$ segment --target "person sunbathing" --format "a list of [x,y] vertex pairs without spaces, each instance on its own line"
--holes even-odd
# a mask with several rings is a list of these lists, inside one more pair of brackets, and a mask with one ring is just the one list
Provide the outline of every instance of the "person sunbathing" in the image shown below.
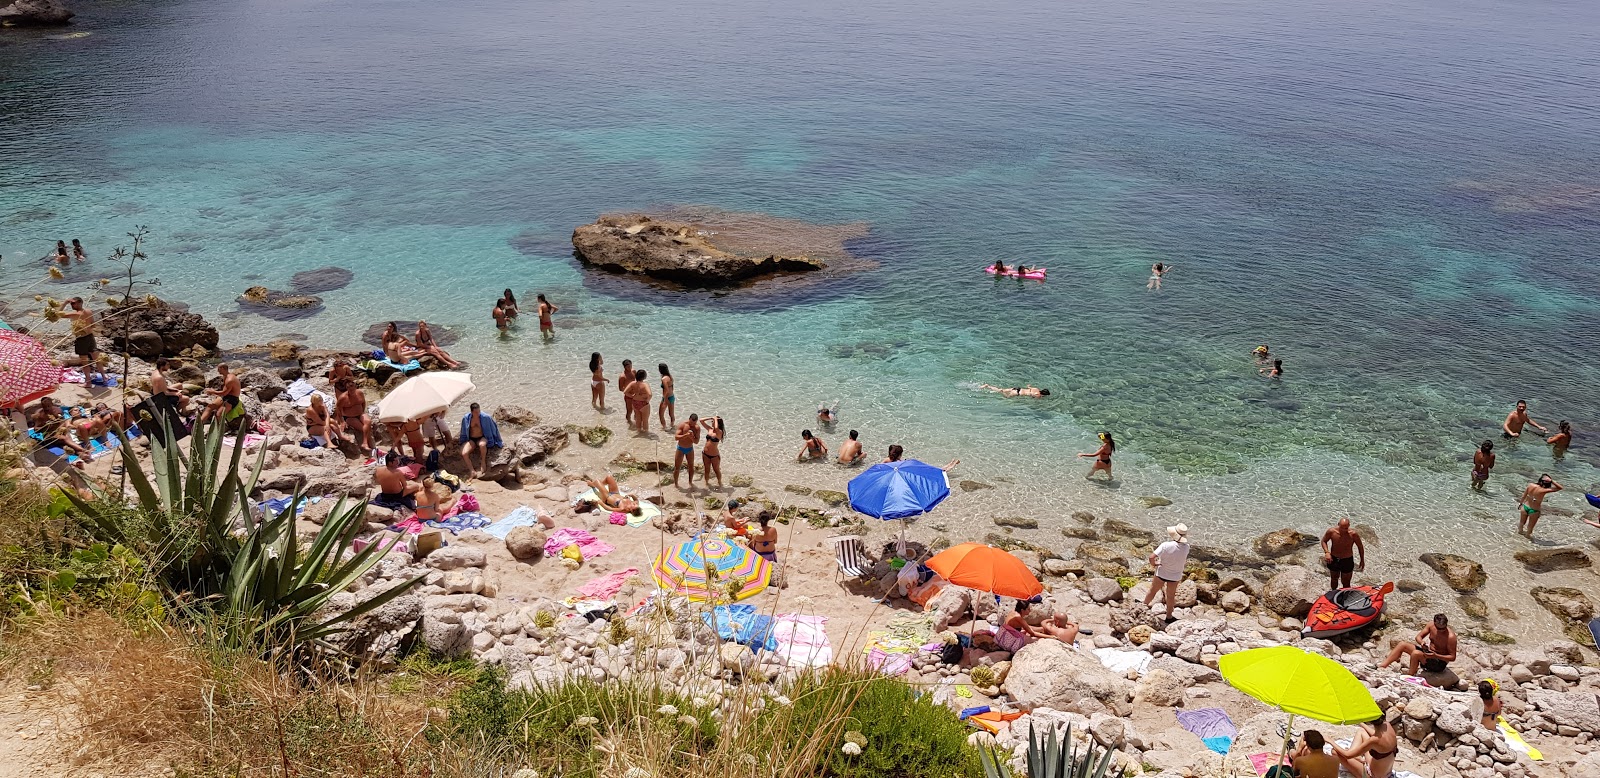
[[593,504],[615,513],[626,513],[636,516],[640,515],[642,511],[636,498],[622,493],[619,485],[615,478],[609,474],[602,480],[597,481],[591,477],[585,476],[584,481],[594,489],[596,496]]
[[1025,618],[1031,606],[1027,601],[1018,601],[1014,614],[1007,620],[1006,625],[1034,639],[1057,639],[1069,645],[1074,643],[1079,633],[1078,625],[1067,621],[1065,616],[1057,615],[1047,619],[1037,626],[1029,624]]
[[423,350],[416,347],[406,338],[399,333],[397,323],[391,321],[382,336],[382,350],[389,361],[397,365],[402,365],[427,353]]

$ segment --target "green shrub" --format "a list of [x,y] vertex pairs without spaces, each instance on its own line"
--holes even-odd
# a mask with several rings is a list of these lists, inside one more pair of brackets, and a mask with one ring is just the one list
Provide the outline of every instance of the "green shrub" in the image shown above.
[[[983,775],[977,752],[965,743],[969,730],[952,711],[900,680],[866,672],[834,667],[797,680],[786,693],[793,705],[769,705],[760,717],[773,743],[794,753],[804,753],[798,746],[813,737],[821,740],[813,752],[823,774],[843,778],[947,778]],[[858,755],[843,752],[849,734],[865,740]]]

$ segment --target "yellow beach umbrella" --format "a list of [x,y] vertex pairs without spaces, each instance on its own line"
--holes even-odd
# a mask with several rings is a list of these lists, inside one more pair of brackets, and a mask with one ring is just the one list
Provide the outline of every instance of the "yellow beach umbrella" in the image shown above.
[[1301,715],[1332,724],[1346,725],[1373,721],[1383,715],[1366,686],[1340,663],[1288,644],[1231,653],[1218,658],[1218,670],[1229,684],[1255,699],[1291,715],[1280,756],[1280,763],[1292,736],[1294,716]]

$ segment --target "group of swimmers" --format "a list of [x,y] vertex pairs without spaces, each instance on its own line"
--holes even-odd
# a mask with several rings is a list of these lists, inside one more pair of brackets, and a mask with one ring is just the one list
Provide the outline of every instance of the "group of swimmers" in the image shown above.
[[[1562,460],[1572,441],[1571,424],[1565,420],[1560,421],[1554,434],[1530,417],[1526,400],[1519,400],[1502,424],[1502,438],[1508,440],[1519,440],[1526,429],[1531,427],[1543,436],[1546,444],[1550,447],[1553,459],[1558,462]],[[1547,473],[1543,473],[1525,487],[1518,501],[1518,533],[1530,538],[1542,513],[1543,500],[1550,494],[1564,490],[1563,486]],[[1493,441],[1483,440],[1474,454],[1470,477],[1471,489],[1482,491],[1496,462]]]
[[[519,315],[519,307],[513,291],[508,288],[503,291],[502,295],[496,302],[492,311],[492,316],[498,331],[504,336],[508,334],[510,329]],[[541,335],[546,341],[555,338],[552,315],[560,309],[550,302],[542,292],[536,295],[537,306],[537,315]]]
[[84,263],[88,258],[86,252],[78,239],[71,239],[70,253],[66,242],[58,240],[53,254],[46,257],[46,261],[52,261],[61,266],[70,265],[72,260]]

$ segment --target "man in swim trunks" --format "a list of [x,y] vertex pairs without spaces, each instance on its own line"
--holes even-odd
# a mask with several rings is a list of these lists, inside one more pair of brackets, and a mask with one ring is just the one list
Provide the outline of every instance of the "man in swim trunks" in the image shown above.
[[74,338],[74,353],[83,360],[78,364],[87,365],[98,364],[100,355],[95,338],[95,318],[93,313],[85,309],[82,297],[73,297],[67,301],[69,307],[60,313],[69,320]]
[[231,372],[227,363],[220,363],[217,367],[218,376],[222,379],[222,386],[218,389],[206,388],[205,393],[215,398],[200,414],[199,421],[203,423],[215,418],[224,417],[240,404],[240,395],[242,391],[239,378]]
[[1031,397],[1035,398],[1049,396],[1050,390],[1031,386],[1007,388],[999,387],[983,383],[980,388],[999,393],[1007,397]]
[[809,461],[821,459],[825,459],[828,449],[821,439],[813,435],[810,429],[802,430],[801,436],[804,442],[803,449],[797,454],[796,461]]
[[651,398],[651,391],[646,380],[647,374],[645,370],[640,369],[633,372],[634,380],[627,386],[623,393],[625,400],[631,411],[633,422],[631,426],[641,434],[648,434],[648,424],[651,415],[649,409]]
[[751,538],[751,548],[760,556],[770,562],[776,563],[777,528],[770,526],[774,516],[771,511],[763,510],[758,515],[757,520],[760,528]]
[[1547,429],[1531,418],[1527,409],[1527,402],[1519,399],[1514,410],[1509,413],[1502,426],[1503,436],[1507,438],[1519,438],[1525,426],[1532,426],[1540,432],[1545,433]]
[[358,434],[362,452],[375,450],[371,420],[366,411],[367,401],[365,394],[354,380],[342,379],[336,384],[335,417],[332,422],[341,434],[348,433],[354,440]]
[[1478,451],[1474,453],[1473,462],[1473,468],[1471,472],[1471,488],[1478,491],[1482,491],[1495,464],[1495,456],[1493,452],[1494,445],[1492,441],[1486,440],[1481,443]]
[[375,470],[374,479],[379,493],[371,500],[371,504],[395,510],[416,511],[415,495],[422,488],[418,484],[410,481],[399,466],[400,455],[392,450],[385,455],[384,466]]
[[1404,655],[1409,656],[1409,668],[1407,675],[1415,676],[1420,668],[1435,673],[1443,671],[1456,657],[1457,647],[1457,635],[1449,628],[1447,617],[1443,614],[1436,614],[1430,623],[1417,633],[1414,641],[1398,643],[1379,666],[1384,669]]
[[554,333],[551,315],[560,309],[548,301],[543,293],[535,295],[538,302],[538,317],[541,334],[547,339],[554,338]]
[[865,455],[858,439],[858,431],[853,429],[848,431],[848,439],[841,446],[837,460],[839,464],[850,465],[859,463]]
[[[187,409],[190,399],[178,389],[172,386],[166,373],[170,366],[170,362],[166,357],[157,358],[155,369],[150,378],[152,405],[174,415]],[[176,419],[172,419],[174,429],[177,425]]]
[[1335,527],[1328,529],[1321,538],[1321,545],[1325,564],[1330,574],[1330,589],[1348,588],[1351,584],[1353,572],[1359,570],[1364,572],[1364,545],[1359,534],[1352,530],[1348,518],[1341,518]]
[[487,414],[482,413],[479,404],[475,402],[470,405],[470,412],[462,417],[458,439],[462,442],[461,455],[471,468],[472,462],[471,454],[476,450],[480,466],[471,470],[469,478],[476,479],[480,473],[487,471],[487,453],[490,448],[502,448],[503,444],[496,422]]
[[1563,490],[1563,486],[1556,482],[1547,474],[1541,474],[1538,480],[1528,485],[1521,498],[1519,505],[1519,533],[1531,538],[1542,511],[1542,501],[1549,494]]
[[674,458],[673,474],[675,487],[682,488],[679,484],[679,475],[685,463],[687,464],[689,475],[689,488],[693,489],[693,480],[695,465],[695,446],[700,440],[700,422],[697,414],[690,414],[686,421],[678,424],[675,431],[676,448]]

